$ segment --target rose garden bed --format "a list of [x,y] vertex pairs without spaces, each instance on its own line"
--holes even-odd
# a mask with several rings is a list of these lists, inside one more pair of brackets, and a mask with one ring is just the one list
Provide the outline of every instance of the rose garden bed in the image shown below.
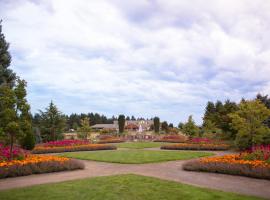
[[183,135],[178,135],[172,134],[170,135],[166,135],[158,139],[154,140],[154,142],[164,142],[175,143],[179,143],[186,142],[188,139],[189,138]]

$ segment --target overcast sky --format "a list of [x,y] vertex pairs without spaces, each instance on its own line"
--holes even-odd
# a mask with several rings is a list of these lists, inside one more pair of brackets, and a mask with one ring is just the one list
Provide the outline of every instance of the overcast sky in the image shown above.
[[121,114],[148,117],[159,116],[164,120],[175,123],[186,120],[191,113],[199,125],[201,123],[204,110],[207,101],[212,101],[230,99],[238,102],[241,98],[252,98],[259,92],[266,94],[270,94],[270,0],[264,0],[127,0],[6,0],[0,0],[0,16],[3,20],[3,30],[10,45],[10,51],[12,55],[12,68],[24,79],[28,81],[28,99],[31,104],[33,114],[39,109],[44,109],[52,99],[63,113],[99,112],[109,116]]

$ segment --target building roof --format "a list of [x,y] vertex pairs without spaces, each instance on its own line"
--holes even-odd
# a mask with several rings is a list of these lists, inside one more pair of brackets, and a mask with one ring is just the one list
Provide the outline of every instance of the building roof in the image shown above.
[[104,129],[115,129],[118,127],[114,124],[96,124],[90,127],[93,127],[91,128]]

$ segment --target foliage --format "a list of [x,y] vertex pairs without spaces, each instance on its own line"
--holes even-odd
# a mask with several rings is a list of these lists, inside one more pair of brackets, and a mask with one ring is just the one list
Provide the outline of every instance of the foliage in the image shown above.
[[[269,109],[270,109],[270,97],[269,99],[268,95],[264,95],[264,96],[260,94],[259,93],[256,97],[256,99],[260,101]],[[270,128],[270,117],[263,122]]]
[[2,22],[0,19],[0,86],[6,86],[9,88],[13,88],[15,84],[16,78],[16,74],[9,68],[11,63],[11,56],[8,50],[9,48],[9,44],[6,42],[4,34],[2,32],[2,26],[1,22]]
[[87,117],[81,120],[81,127],[77,129],[78,137],[81,139],[87,139],[87,137],[89,133],[91,130],[91,128],[89,124],[89,118]]
[[159,117],[154,117],[154,131],[155,133],[159,133],[160,125],[160,121]]
[[[31,121],[30,107],[26,99],[26,82],[18,78],[14,87],[14,89],[6,85],[1,85],[0,88],[0,128],[3,132],[4,138],[9,139],[8,143],[10,144],[10,152],[12,152],[14,142],[17,140],[24,141],[27,134],[32,134]],[[12,153],[11,158],[12,160]]]
[[115,150],[116,148],[116,147],[112,145],[100,144],[84,144],[80,145],[62,146],[48,147],[38,146],[34,148],[35,149],[31,152],[35,154],[52,153],[71,152],[80,151],[89,151],[106,150]]
[[83,163],[79,161],[67,158],[54,156],[36,155],[30,155],[32,154],[28,155],[23,159],[21,160],[16,160],[0,162],[0,178],[14,177],[19,176],[23,176],[27,175],[44,173],[60,171],[68,170],[83,169],[84,167]]
[[63,138],[62,137],[62,133],[65,127],[65,119],[64,115],[60,112],[55,104],[51,101],[48,107],[43,111],[40,110],[39,115],[36,115],[36,121],[38,121],[37,125],[40,127],[41,131],[41,135],[45,142],[46,141],[52,141]]
[[163,144],[165,143],[159,142],[127,142],[123,143],[117,144],[117,147],[120,148],[138,149],[150,148],[159,147]]
[[235,140],[236,146],[240,149],[245,149],[250,147],[253,145],[264,144],[269,142],[270,134],[270,130],[263,122],[270,117],[270,110],[266,108],[264,104],[263,104],[258,100],[253,100],[251,101],[242,101],[239,106],[239,110],[229,115],[232,120],[231,124],[234,130],[237,132],[236,141]]
[[168,130],[168,125],[167,121],[165,121],[161,123],[161,130],[166,132],[167,134]]
[[226,100],[224,104],[220,101],[215,102],[217,103],[209,102],[208,102],[206,107],[205,112],[203,119],[203,131],[206,133],[219,133],[221,129],[221,131],[227,134],[230,138],[234,139],[236,134],[235,130],[232,129],[231,124],[231,119],[228,115],[238,110],[238,107],[236,103],[229,100]]
[[189,136],[193,136],[197,134],[198,134],[199,130],[199,129],[196,125],[193,119],[192,120],[192,115],[190,115],[188,119],[187,123],[185,123],[182,129],[183,133],[184,133]]
[[118,120],[119,129],[119,133],[123,133],[124,132],[125,124],[125,116],[123,115],[119,115]]
[[33,133],[31,132],[33,131],[26,133],[26,136],[23,138],[22,142],[22,146],[24,149],[31,150],[35,147],[35,138]]

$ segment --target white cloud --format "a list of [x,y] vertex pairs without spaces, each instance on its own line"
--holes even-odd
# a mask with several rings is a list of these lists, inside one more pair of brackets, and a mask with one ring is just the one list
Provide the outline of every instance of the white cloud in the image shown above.
[[[193,114],[197,122],[201,121],[204,106],[208,100],[227,99],[239,100],[243,96],[249,98],[260,92],[270,92],[270,79],[268,75],[270,71],[270,24],[270,2],[266,0],[248,1],[240,0],[236,2],[232,0],[212,1],[205,2],[200,0],[188,1],[166,0],[152,1],[141,0],[133,1],[108,0],[96,1],[76,0],[66,1],[62,0],[54,1],[25,1],[21,0],[15,3],[11,1],[3,1],[0,5],[0,12],[3,19],[3,27],[7,40],[11,42],[14,69],[29,82],[30,92],[29,98],[33,106],[34,111],[38,108],[44,107],[47,100],[53,97],[65,112],[85,112],[94,111],[115,114],[123,113],[149,117],[158,115],[165,119],[175,122],[186,119],[189,114]],[[45,89],[44,93],[34,88]]]

